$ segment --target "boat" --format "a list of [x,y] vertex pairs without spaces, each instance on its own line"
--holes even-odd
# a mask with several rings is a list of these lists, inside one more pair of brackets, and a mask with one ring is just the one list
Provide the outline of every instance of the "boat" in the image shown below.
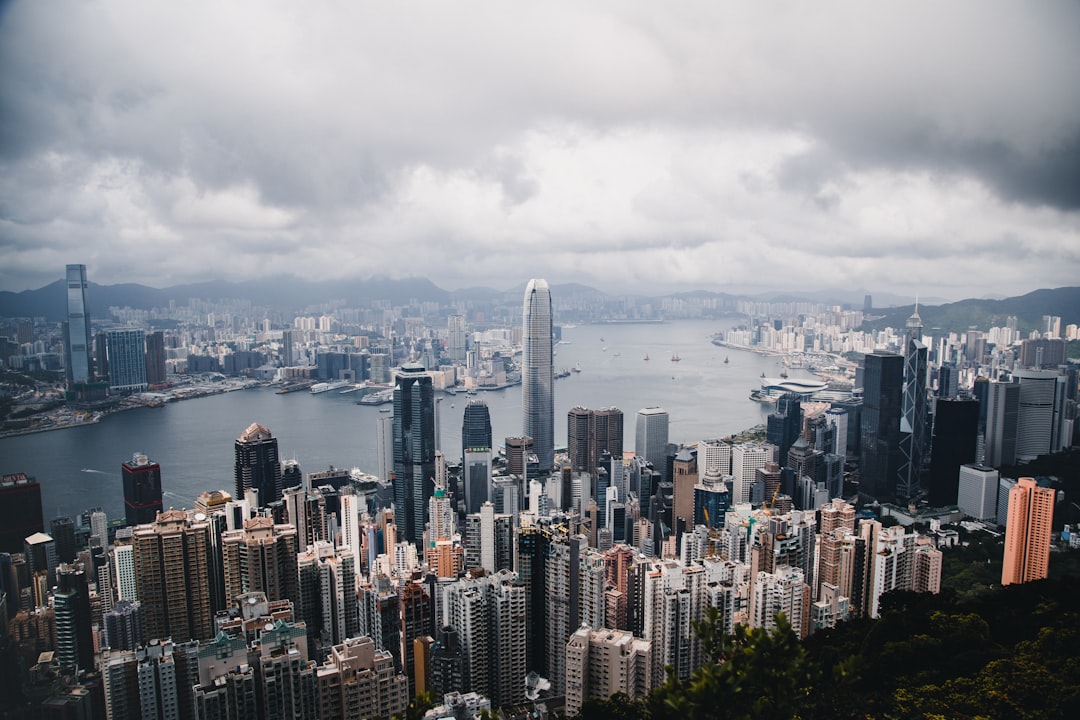
[[764,404],[772,404],[777,402],[776,398],[761,390],[756,389],[751,391],[749,399]]
[[680,362],[681,358],[679,357],[678,353],[674,353],[671,358],[672,363],[673,362]]
[[788,372],[787,374],[786,370],[782,370],[780,373],[780,377],[786,379],[789,377]]
[[308,389],[314,385],[313,381],[308,380],[306,381],[300,381],[284,384],[277,390],[277,394],[285,394]]
[[580,365],[576,365],[570,370],[574,373],[578,373],[582,372]]
[[350,384],[348,381],[333,381],[331,382],[317,383],[311,386],[310,391],[313,394],[319,394],[342,388]]
[[724,364],[728,364],[729,363],[729,359],[726,355],[724,359]]
[[646,354],[643,359],[645,361],[649,361],[649,359],[650,359],[648,354]]
[[621,353],[617,352],[613,354],[613,357],[621,357]]
[[555,379],[559,379],[569,377],[571,373],[569,369],[565,369],[558,372],[554,374]]
[[393,402],[393,396],[394,390],[391,388],[382,390],[366,395],[356,402],[357,404],[366,405],[380,405]]

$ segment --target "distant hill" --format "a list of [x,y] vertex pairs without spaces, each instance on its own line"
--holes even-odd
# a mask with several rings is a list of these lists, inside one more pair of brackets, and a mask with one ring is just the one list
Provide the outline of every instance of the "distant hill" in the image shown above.
[[[1055,289],[1042,289],[1020,296],[1000,300],[984,299],[972,299],[935,306],[919,305],[919,313],[925,328],[938,328],[947,332],[962,332],[973,326],[983,329],[994,326],[1004,326],[1009,315],[1018,319],[1018,328],[1024,335],[1040,326],[1043,315],[1061,316],[1062,328],[1071,323],[1080,324],[1080,287],[1065,287]],[[866,325],[875,329],[886,327],[902,327],[914,311],[914,304],[880,311],[883,317]]]

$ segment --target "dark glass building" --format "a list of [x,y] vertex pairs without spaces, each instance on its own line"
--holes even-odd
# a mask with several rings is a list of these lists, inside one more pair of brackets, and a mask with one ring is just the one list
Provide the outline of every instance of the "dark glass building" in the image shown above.
[[242,500],[247,489],[253,488],[259,491],[259,506],[266,506],[282,498],[282,473],[277,440],[267,428],[257,423],[252,423],[235,442],[235,497],[237,501]]
[[477,399],[471,399],[465,407],[462,426],[462,452],[469,448],[492,448],[492,429],[489,409],[485,401]]
[[394,409],[393,426],[393,482],[395,502],[395,521],[400,539],[416,543],[421,541],[425,526],[427,505],[434,492],[435,456],[434,392],[431,379],[422,366],[413,363],[402,366],[396,377],[393,398]]
[[0,552],[18,553],[23,551],[24,539],[44,530],[40,486],[35,478],[24,473],[16,473],[3,476],[0,480]]
[[860,495],[890,503],[895,499],[898,474],[901,464],[901,424],[905,358],[901,355],[884,352],[876,352],[864,356],[864,393],[861,421]]
[[160,465],[150,461],[145,454],[135,453],[130,461],[124,462],[121,467],[122,473],[126,524],[131,526],[153,522],[163,507]]
[[939,507],[956,504],[958,500],[959,470],[961,465],[975,463],[979,418],[979,403],[976,399],[939,398],[936,404],[929,476],[929,501],[932,506]]

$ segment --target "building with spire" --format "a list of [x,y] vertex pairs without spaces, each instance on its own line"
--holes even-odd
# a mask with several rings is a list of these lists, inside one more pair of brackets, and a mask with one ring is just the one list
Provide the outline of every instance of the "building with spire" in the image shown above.
[[524,299],[523,322],[522,388],[523,398],[523,435],[532,437],[541,473],[548,474],[554,465],[554,388],[552,306],[550,288],[544,279],[531,279],[526,287]]
[[921,475],[928,443],[927,402],[927,375],[928,359],[927,348],[922,341],[923,324],[916,303],[914,312],[906,321],[906,335],[904,343],[904,369],[901,426],[900,465],[896,493],[898,499],[909,500],[918,496],[921,490]]

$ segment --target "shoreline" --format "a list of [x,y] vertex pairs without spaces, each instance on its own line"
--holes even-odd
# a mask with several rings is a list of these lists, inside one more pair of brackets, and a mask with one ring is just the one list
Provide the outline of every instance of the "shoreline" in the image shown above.
[[[195,399],[255,388],[270,386],[267,382],[254,380],[233,384],[226,387],[214,388],[199,386],[195,388],[188,386],[178,386],[175,393],[153,393],[162,397],[152,400],[135,402],[132,398],[139,396],[129,396],[121,399],[117,406],[103,410],[93,411],[88,419],[77,421],[57,422],[47,425],[38,425],[30,427],[0,431],[0,440],[7,438],[75,428],[96,424],[112,415],[141,408],[160,408],[169,403]],[[65,408],[64,413],[71,412]]]

